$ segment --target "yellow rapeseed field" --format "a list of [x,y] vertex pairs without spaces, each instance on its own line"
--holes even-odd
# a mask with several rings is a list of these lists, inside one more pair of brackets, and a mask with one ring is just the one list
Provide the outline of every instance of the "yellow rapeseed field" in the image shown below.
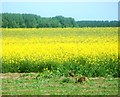
[[48,60],[54,61],[60,63],[70,60],[78,61],[77,60],[77,58],[87,58],[86,62],[87,61],[89,64],[91,61],[91,64],[96,62],[97,61],[102,58],[104,59],[109,57],[110,58],[117,60],[118,58],[118,28],[104,28],[100,27],[102,28],[41,28],[37,29],[33,28],[21,29],[23,28],[13,29],[7,28],[2,29],[2,56],[3,64],[21,64],[20,61],[25,60],[35,62],[45,62]]

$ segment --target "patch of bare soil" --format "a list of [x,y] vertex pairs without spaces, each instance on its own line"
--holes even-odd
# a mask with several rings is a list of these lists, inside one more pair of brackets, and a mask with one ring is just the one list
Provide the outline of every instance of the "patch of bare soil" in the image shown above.
[[3,79],[4,78],[11,78],[12,79],[20,77],[20,73],[0,73],[0,77]]

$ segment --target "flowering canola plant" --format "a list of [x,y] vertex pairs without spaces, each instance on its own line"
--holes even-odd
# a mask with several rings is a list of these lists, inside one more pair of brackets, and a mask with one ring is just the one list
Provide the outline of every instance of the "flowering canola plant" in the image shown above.
[[23,60],[24,62],[26,59],[29,63],[29,61],[38,64],[41,62],[47,62],[48,60],[56,62],[60,64],[65,63],[63,62],[73,60],[79,64],[81,62],[77,59],[84,58],[85,58],[87,63],[92,64],[97,64],[97,62],[103,59],[107,59],[108,58],[114,60],[118,60],[118,28],[112,28],[108,27],[110,28],[41,28],[37,29],[33,28],[26,28],[28,29],[19,28],[15,29],[5,28],[2,29],[2,61],[3,65],[8,64],[17,64],[21,65]]

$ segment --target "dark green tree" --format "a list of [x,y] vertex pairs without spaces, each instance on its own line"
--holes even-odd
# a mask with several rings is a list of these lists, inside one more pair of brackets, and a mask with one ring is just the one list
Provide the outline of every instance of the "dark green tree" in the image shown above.
[[52,17],[46,18],[48,17],[42,17],[32,14],[25,14],[9,13],[1,13],[0,15],[2,15],[2,23],[1,23],[3,28],[55,28],[60,27],[64,28],[69,27],[117,27],[119,26],[120,28],[120,21],[75,21],[74,18],[68,17],[58,16]]

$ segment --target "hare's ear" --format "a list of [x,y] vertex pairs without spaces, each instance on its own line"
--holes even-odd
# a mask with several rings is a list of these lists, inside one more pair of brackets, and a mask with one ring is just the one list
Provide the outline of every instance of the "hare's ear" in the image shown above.
[[69,75],[72,77],[74,77],[74,73],[73,72],[69,72]]
[[85,79],[85,81],[88,81],[89,80],[86,76]]

